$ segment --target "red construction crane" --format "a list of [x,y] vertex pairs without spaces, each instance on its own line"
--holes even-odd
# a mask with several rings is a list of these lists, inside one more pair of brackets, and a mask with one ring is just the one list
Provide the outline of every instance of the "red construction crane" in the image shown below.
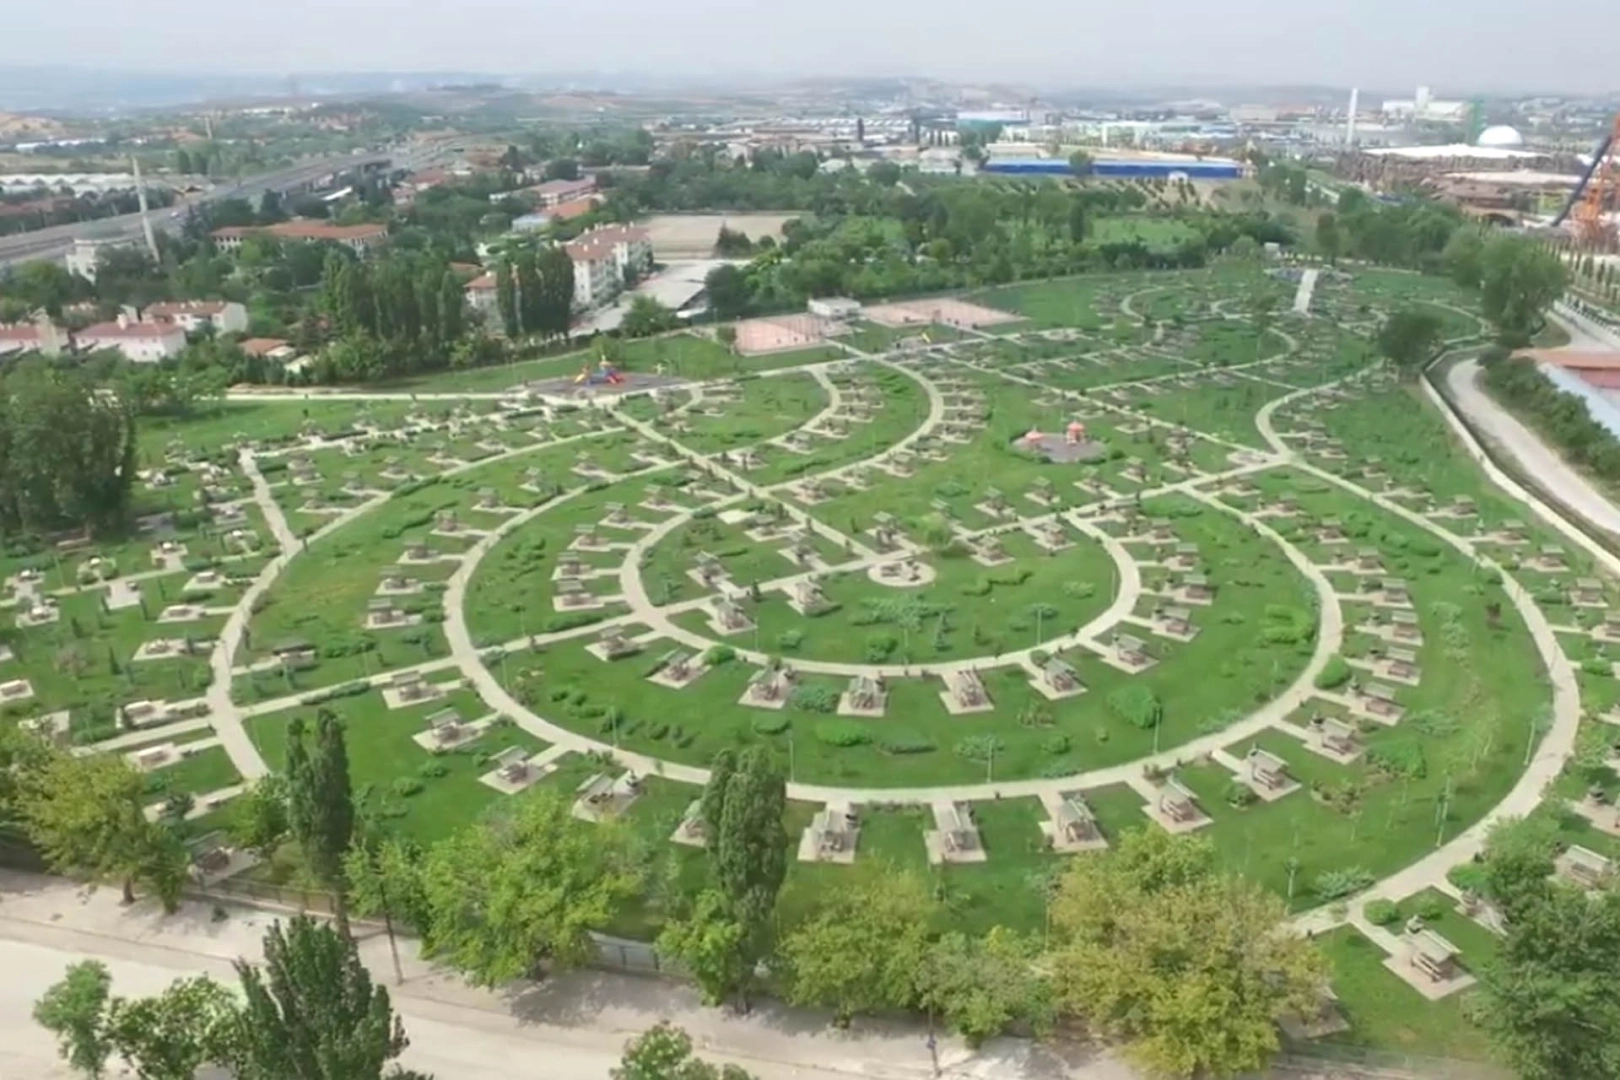
[[1620,150],[1620,114],[1616,114],[1610,133],[1596,150],[1579,203],[1573,209],[1572,215],[1576,244],[1584,250],[1613,251],[1616,247],[1616,227],[1610,216],[1620,209],[1620,166],[1614,158]]

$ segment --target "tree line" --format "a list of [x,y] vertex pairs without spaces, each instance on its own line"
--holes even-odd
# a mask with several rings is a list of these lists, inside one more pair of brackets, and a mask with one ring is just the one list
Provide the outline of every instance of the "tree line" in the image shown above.
[[1249,244],[1292,243],[1296,238],[1285,224],[1261,212],[1227,213],[1188,207],[1141,220],[1171,220],[1182,226],[1177,240],[1155,245],[1128,233],[1098,238],[1093,227],[1099,218],[1131,212],[1148,198],[1139,188],[1070,188],[1049,180],[1026,185],[950,181],[891,191],[872,212],[815,214],[788,222],[781,243],[762,248],[746,266],[718,266],[706,280],[711,307],[720,318],[796,308],[813,296],[842,295],[872,299],[1106,270],[1198,267],[1247,236]]
[[497,310],[508,339],[531,335],[547,338],[565,337],[569,332],[575,287],[574,269],[570,257],[562,247],[524,245],[508,252],[495,264]]
[[1486,355],[1482,371],[1486,386],[1500,400],[1511,403],[1515,411],[1525,417],[1575,465],[1607,481],[1620,481],[1620,439],[1592,416],[1587,402],[1579,395],[1559,388],[1529,358],[1512,358],[1502,349]]
[[[390,1074],[405,1036],[356,955],[349,931],[350,912],[401,922],[421,936],[424,954],[491,988],[592,962],[592,931],[608,928],[632,901],[649,897],[664,917],[658,951],[693,977],[709,1003],[747,1010],[763,993],[831,1012],[837,1022],[904,1009],[929,1015],[974,1044],[1010,1029],[1041,1036],[1068,1022],[1121,1042],[1132,1060],[1160,1076],[1232,1077],[1263,1068],[1279,1047],[1277,1021],[1320,1009],[1328,969],[1311,942],[1287,929],[1282,901],[1248,880],[1218,871],[1210,842],[1149,828],[1122,833],[1108,852],[1073,859],[1048,882],[1048,930],[1037,936],[998,926],[970,935],[953,928],[941,887],[910,871],[867,861],[806,897],[783,898],[790,847],[785,780],[769,747],[719,754],[693,820],[706,852],[695,892],[673,853],[658,859],[620,823],[582,824],[561,792],[540,791],[424,848],[391,832],[365,796],[352,791],[342,722],[321,709],[310,732],[300,718],[290,724],[286,774],[261,781],[231,805],[232,842],[267,858],[291,844],[310,876],[333,894],[334,928],[297,920],[266,938],[267,973],[239,968],[243,1002],[204,979],[177,984],[158,998],[133,1002],[111,997],[104,973],[79,967],[40,1003],[39,1020],[61,1035],[64,1055],[92,1076],[112,1052],[135,1062],[172,1062],[140,1075],[187,1078],[200,1063],[229,1063],[243,1077],[368,1080]],[[1480,858],[1453,871],[1456,887],[1501,913],[1507,930],[1496,958],[1483,962],[1477,1017],[1506,1058],[1530,1080],[1609,1080],[1620,1057],[1620,1014],[1608,984],[1620,956],[1620,895],[1612,882],[1590,895],[1556,879],[1552,867],[1567,843],[1556,811],[1496,826]],[[52,867],[135,888],[143,884],[172,909],[184,879],[183,802],[147,821],[140,775],[118,756],[78,757],[14,730],[0,737],[0,824],[26,835]],[[691,1053],[680,1033],[658,1028],[641,1041],[641,1068]],[[1615,782],[1608,764],[1577,764],[1591,782]],[[1394,906],[1371,900],[1366,917],[1383,922]],[[344,1068],[334,1073],[309,1065],[334,1054]],[[329,1012],[335,1023],[293,1022]]]

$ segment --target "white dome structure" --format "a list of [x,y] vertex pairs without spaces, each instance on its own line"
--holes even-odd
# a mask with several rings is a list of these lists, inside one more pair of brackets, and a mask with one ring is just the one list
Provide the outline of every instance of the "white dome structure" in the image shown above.
[[1505,125],[1490,126],[1482,131],[1476,145],[1482,148],[1503,149],[1521,149],[1524,145],[1524,138],[1515,128]]

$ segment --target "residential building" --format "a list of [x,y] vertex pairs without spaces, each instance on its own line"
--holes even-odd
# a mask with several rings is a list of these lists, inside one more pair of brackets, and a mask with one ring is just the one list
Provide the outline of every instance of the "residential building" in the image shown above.
[[239,249],[243,240],[248,236],[261,235],[289,241],[296,240],[337,243],[348,247],[358,255],[363,256],[386,243],[388,235],[387,225],[378,224],[342,226],[321,221],[294,220],[267,226],[248,226],[228,227],[214,230],[211,235],[216,245],[223,251],[234,252]]
[[464,287],[465,296],[469,307],[487,322],[494,323],[498,317],[497,288],[495,274],[490,271],[475,278]]
[[64,260],[67,269],[71,274],[92,282],[96,281],[96,274],[103,252],[116,249],[133,247],[136,241],[129,239],[114,239],[80,238],[74,240],[74,245]]
[[538,206],[544,208],[581,200],[595,193],[597,189],[597,183],[594,177],[584,177],[577,180],[553,180],[532,186],[523,190],[535,197]]
[[240,342],[239,347],[246,356],[281,362],[285,363],[295,357],[296,351],[286,340],[277,338],[249,338]]
[[186,332],[179,324],[163,321],[137,321],[122,313],[116,321],[93,325],[73,335],[74,344],[82,351],[109,349],[120,351],[129,361],[144,363],[156,362],[178,355],[186,346]]
[[56,356],[62,352],[68,341],[66,332],[54,324],[42,311],[30,323],[0,324],[0,357],[13,356],[37,351],[47,356]]
[[650,234],[646,229],[632,226],[605,226],[582,234],[565,247],[574,264],[576,308],[589,308],[609,300],[623,288],[626,279],[645,275],[654,265]]
[[148,306],[143,313],[147,319],[176,323],[189,333],[196,333],[210,327],[217,333],[244,333],[248,327],[248,315],[244,304],[232,301],[180,301],[156,303]]

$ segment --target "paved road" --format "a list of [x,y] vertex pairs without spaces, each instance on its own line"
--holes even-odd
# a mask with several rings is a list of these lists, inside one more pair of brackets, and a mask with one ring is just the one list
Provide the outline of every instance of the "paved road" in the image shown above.
[[[99,220],[50,227],[0,239],[0,266],[32,260],[60,258],[70,251],[76,239],[92,237],[110,239],[135,238],[141,234],[140,214],[134,213]],[[391,160],[386,153],[334,157],[306,163],[225,185],[193,198],[193,205],[240,197],[255,199],[266,189],[289,190],[338,169]],[[174,222],[171,209],[152,210],[151,218],[154,229],[162,231]]]
[[[474,990],[417,958],[412,941],[403,942],[404,983],[395,984],[386,941],[375,934],[362,940],[361,953],[379,980],[386,982],[413,1044],[402,1060],[443,1080],[529,1080],[542,1075],[563,1080],[605,1080],[629,1038],[665,1018],[689,1032],[710,1061],[738,1063],[764,1080],[928,1080],[935,1075],[922,1028],[909,1024],[858,1023],[849,1031],[837,1031],[818,1016],[765,1006],[746,1019],[702,1006],[689,988],[660,980],[598,973],[573,974],[542,985],[523,984],[497,992]],[[269,915],[234,907],[218,922],[207,904],[187,904],[174,916],[164,916],[151,904],[120,907],[115,889],[84,893],[61,880],[0,872],[0,1042],[0,1077],[34,1080],[67,1080],[50,1039],[30,1021],[33,1003],[69,964],[91,957],[109,964],[117,993],[142,994],[158,991],[176,978],[200,973],[234,982],[229,962],[242,955],[256,958]],[[944,1076],[991,1080],[1132,1080],[1134,1073],[1113,1059],[1095,1059],[1078,1050],[1062,1059],[1018,1039],[996,1040],[975,1052],[953,1038],[941,1038],[937,1047]]]

